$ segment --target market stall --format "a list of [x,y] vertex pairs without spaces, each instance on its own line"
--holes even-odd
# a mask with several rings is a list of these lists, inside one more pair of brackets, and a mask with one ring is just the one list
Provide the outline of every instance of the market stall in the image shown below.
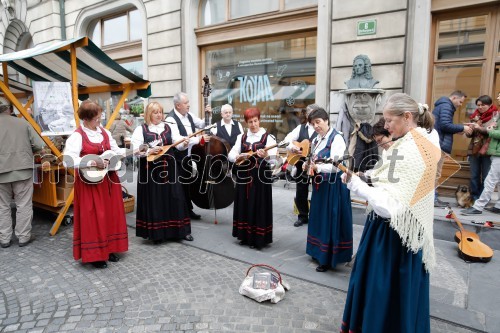
[[[32,86],[9,82],[8,73],[9,68],[22,74],[33,82],[39,82],[70,83],[70,104],[73,114],[74,124],[79,127],[79,120],[76,113],[79,105],[79,100],[87,99],[90,94],[107,93],[121,93],[121,96],[107,122],[105,127],[109,129],[120,109],[131,92],[135,91],[138,96],[146,98],[151,95],[150,82],[139,77],[125,69],[110,58],[102,51],[88,37],[80,37],[75,39],[40,45],[33,48],[17,52],[0,55],[0,63],[2,63],[3,77],[0,83],[0,91],[40,135],[42,131],[40,124],[26,110],[35,102],[31,94]],[[42,179],[52,181],[41,185],[38,190],[35,186],[34,203],[39,206],[57,213],[57,217],[51,229],[50,234],[55,235],[73,200],[73,191],[70,182],[65,182],[66,187],[53,185],[55,177],[59,178],[58,172],[71,173],[71,169],[66,170],[59,164],[46,165],[41,169],[42,173],[48,172],[47,176],[43,175]],[[62,153],[47,134],[41,137],[54,156],[59,158]],[[43,115],[61,122],[50,109],[46,109]],[[21,98],[29,98],[25,106],[20,102]]]

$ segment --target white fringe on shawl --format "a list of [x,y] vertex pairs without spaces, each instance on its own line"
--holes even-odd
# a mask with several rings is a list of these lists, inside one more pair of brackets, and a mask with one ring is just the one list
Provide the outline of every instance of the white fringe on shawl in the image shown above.
[[[415,253],[422,249],[423,253],[423,261],[426,270],[430,272],[435,265],[436,259],[433,239],[434,197],[434,187],[437,165],[440,155],[439,142],[435,143],[429,141],[430,135],[422,128],[417,128],[410,131],[403,137],[395,142],[388,150],[383,152],[382,157],[383,163],[381,167],[374,170],[371,175],[374,187],[383,189],[390,196],[399,202],[398,207],[392,207],[391,212],[390,226],[396,231],[402,240],[402,244]],[[397,155],[397,159],[390,158]]]

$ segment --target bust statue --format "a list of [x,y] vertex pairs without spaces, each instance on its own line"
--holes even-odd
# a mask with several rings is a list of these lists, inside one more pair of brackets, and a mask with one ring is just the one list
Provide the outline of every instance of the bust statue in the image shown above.
[[345,83],[348,89],[371,89],[380,82],[374,79],[373,78],[371,72],[371,62],[367,55],[357,55],[353,61],[353,66],[351,78],[347,81]]

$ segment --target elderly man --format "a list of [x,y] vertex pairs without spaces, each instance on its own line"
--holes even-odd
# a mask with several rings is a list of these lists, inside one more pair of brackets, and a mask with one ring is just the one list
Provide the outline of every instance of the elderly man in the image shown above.
[[[309,178],[306,172],[302,170],[302,162],[298,162],[294,167],[293,173],[300,173],[296,178],[296,189],[295,204],[299,213],[297,221],[293,224],[296,228],[308,223],[309,209],[308,200]],[[294,153],[299,153],[300,151],[298,147],[293,144],[294,140],[300,142],[306,139],[311,142],[317,135],[312,125],[308,123],[307,118],[311,112],[320,108],[317,104],[311,104],[306,107],[305,116],[305,122],[297,127],[285,137],[284,141],[289,143],[286,149]]]
[[8,248],[12,243],[13,226],[10,205],[13,198],[17,208],[16,219],[15,234],[19,241],[19,246],[23,247],[29,244],[34,238],[31,232],[31,225],[33,214],[32,206],[33,184],[33,152],[42,149],[37,146],[35,141],[36,133],[32,128],[29,123],[21,119],[10,116],[9,103],[4,99],[0,97],[0,215],[0,248]]
[[243,133],[243,129],[241,124],[239,122],[232,120],[233,113],[233,109],[230,104],[226,104],[221,107],[221,114],[222,120],[217,123],[217,127],[211,129],[211,133],[223,139],[228,142],[231,148],[233,147],[239,134]]
[[[205,121],[193,114],[189,112],[190,106],[188,95],[183,92],[175,94],[173,98],[174,108],[168,115],[166,119],[167,123],[171,124],[176,124],[179,132],[181,136],[185,137],[195,132],[197,128],[205,128]],[[191,163],[190,159],[186,158],[190,153],[190,148],[200,142],[200,137],[192,137],[189,141],[189,149],[184,151],[175,150],[175,158],[183,165],[178,175],[185,179],[190,177]],[[190,218],[194,220],[198,220],[202,217],[194,212],[189,191],[189,183],[183,183],[184,193],[190,212]],[[208,105],[205,110],[211,114],[211,109]]]

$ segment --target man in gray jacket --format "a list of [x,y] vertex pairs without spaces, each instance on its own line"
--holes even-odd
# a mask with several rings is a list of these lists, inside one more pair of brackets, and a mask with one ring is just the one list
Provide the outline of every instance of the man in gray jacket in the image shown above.
[[12,221],[10,204],[13,198],[17,208],[15,233],[21,247],[28,245],[34,239],[31,233],[31,225],[33,214],[32,204],[33,186],[33,151],[42,149],[35,144],[36,133],[28,122],[22,119],[15,117],[9,115],[10,104],[4,99],[0,97],[0,248],[8,248],[12,243]]

